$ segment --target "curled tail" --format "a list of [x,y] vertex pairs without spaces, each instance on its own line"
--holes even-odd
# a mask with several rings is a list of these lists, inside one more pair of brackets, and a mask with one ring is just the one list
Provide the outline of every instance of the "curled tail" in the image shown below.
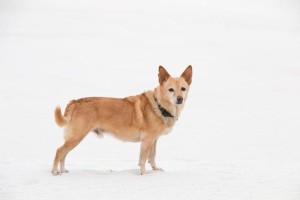
[[68,122],[68,120],[64,117],[62,116],[61,109],[60,107],[56,107],[55,112],[55,120],[58,126],[62,127],[65,126]]
[[73,112],[78,104],[79,103],[84,100],[79,101],[75,100],[73,100],[69,102],[65,110],[64,116],[62,116],[61,109],[59,106],[56,107],[55,112],[55,120],[58,126],[62,127],[66,125],[70,120],[73,113]]

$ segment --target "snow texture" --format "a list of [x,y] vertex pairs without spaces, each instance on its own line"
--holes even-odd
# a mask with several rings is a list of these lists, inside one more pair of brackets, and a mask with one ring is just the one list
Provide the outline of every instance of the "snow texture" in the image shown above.
[[[253,1],[191,0],[116,1],[88,0],[14,0],[0,2],[0,200],[97,199],[109,200],[116,199],[144,199],[259,200],[300,200],[300,3],[296,0],[258,0]],[[70,173],[52,177],[50,172],[55,151],[63,142],[63,132],[54,122],[54,108],[58,105],[65,107],[69,100],[89,96],[100,96],[123,97],[136,94],[156,87],[158,83],[157,77],[158,65],[165,66],[173,76],[178,76],[189,64],[193,65],[194,75],[188,101],[178,122],[171,133],[158,141],[157,162],[166,172],[152,172],[148,166],[148,175],[139,176],[138,159],[139,143],[124,143],[106,135],[102,140],[91,134],[67,156],[66,166]]]

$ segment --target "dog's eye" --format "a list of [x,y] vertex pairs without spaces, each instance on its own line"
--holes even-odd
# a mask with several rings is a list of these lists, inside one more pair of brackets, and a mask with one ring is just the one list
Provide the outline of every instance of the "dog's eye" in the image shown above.
[[186,89],[187,88],[183,87],[182,86],[181,91],[185,91]]
[[174,89],[173,88],[169,88],[169,92],[174,92]]

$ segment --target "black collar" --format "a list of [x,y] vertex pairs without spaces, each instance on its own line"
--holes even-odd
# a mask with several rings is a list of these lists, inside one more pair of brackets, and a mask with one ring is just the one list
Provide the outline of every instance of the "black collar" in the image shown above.
[[159,109],[160,109],[161,113],[164,117],[169,117],[174,118],[174,116],[159,104],[156,98],[154,97],[155,100],[157,104]]

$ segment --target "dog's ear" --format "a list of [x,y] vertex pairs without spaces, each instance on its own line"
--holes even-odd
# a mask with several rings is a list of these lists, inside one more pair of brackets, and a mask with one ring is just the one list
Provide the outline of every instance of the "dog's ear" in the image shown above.
[[190,64],[181,75],[181,78],[182,76],[189,85],[190,85],[192,81],[192,67]]
[[169,74],[164,67],[160,66],[159,67],[159,75],[158,73],[159,81],[160,85],[164,85],[162,84],[167,81],[170,76]]

